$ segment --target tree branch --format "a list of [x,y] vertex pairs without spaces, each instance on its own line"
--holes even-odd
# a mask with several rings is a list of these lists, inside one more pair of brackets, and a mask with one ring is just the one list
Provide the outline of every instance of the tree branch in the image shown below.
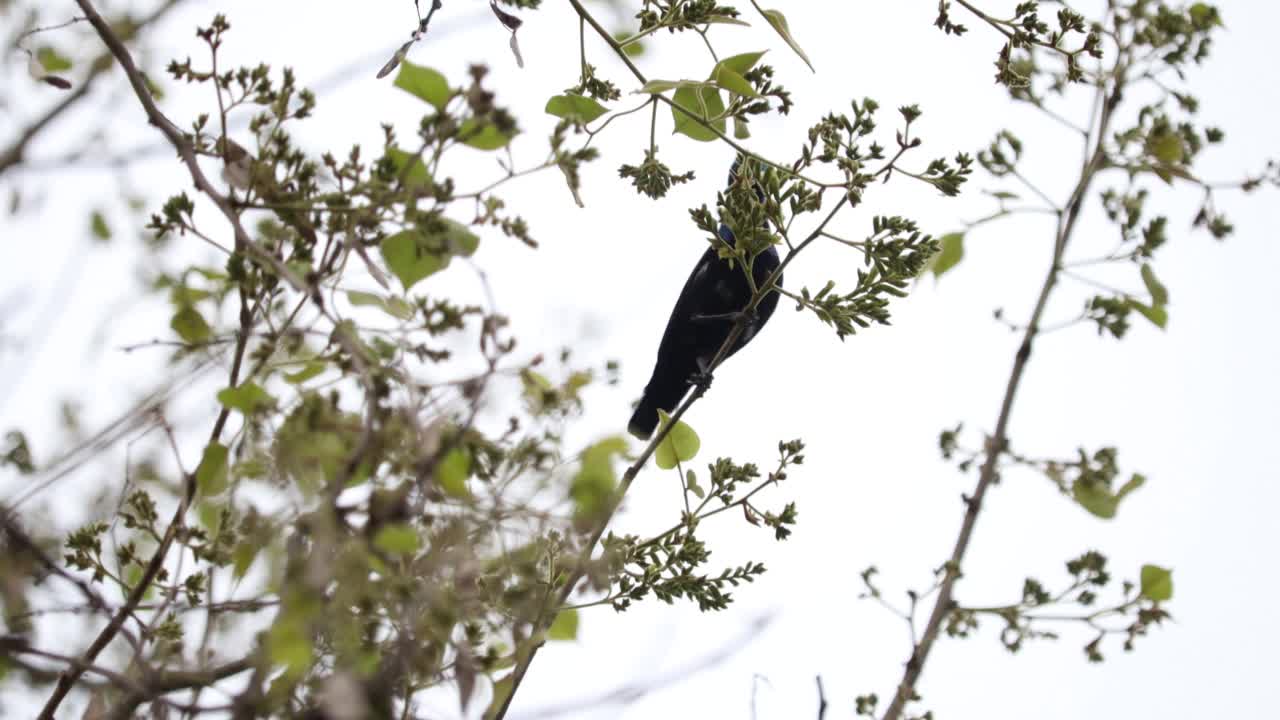
[[[110,68],[110,52],[89,64],[90,69],[88,73],[69,94],[24,129],[9,147],[0,153],[0,176],[8,170],[24,161],[27,147],[43,130],[65,113],[74,107],[88,95],[94,80],[103,72]],[[157,21],[179,4],[182,0],[166,0],[149,15],[136,23],[126,26],[127,30],[122,36],[122,41],[127,42],[137,36],[143,29]]]
[[953,597],[955,583],[961,576],[961,567],[967,552],[985,496],[998,475],[998,460],[1008,447],[1009,439],[1008,429],[1014,402],[1041,326],[1048,300],[1062,272],[1065,249],[1072,235],[1085,197],[1096,174],[1106,166],[1105,144],[1113,111],[1121,98],[1127,68],[1121,55],[1109,76],[1113,86],[1109,94],[1104,87],[1098,87],[1098,95],[1104,97],[1101,114],[1096,118],[1096,131],[1089,134],[1091,145],[1087,150],[1089,159],[1084,165],[1068,202],[1059,215],[1052,260],[1014,360],[1001,404],[994,433],[987,441],[984,460],[977,483],[971,495],[965,497],[966,511],[952,552],[943,570],[943,579],[924,631],[915,645],[892,701],[882,716],[883,720],[899,720],[906,705],[916,694],[916,688],[929,655],[947,617],[955,608]]

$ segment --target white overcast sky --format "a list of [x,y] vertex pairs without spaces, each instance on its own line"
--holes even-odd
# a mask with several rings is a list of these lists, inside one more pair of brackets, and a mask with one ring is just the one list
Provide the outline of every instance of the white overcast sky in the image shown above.
[[[1238,232],[1223,244],[1188,229],[1198,194],[1153,186],[1154,207],[1170,211],[1170,242],[1155,265],[1173,298],[1165,333],[1138,320],[1122,344],[1080,326],[1039,341],[1010,427],[1014,447],[1028,454],[1068,456],[1078,447],[1119,446],[1122,469],[1150,478],[1109,523],[1069,503],[1042,477],[1014,471],[990,494],[956,597],[966,605],[1015,602],[1026,575],[1061,584],[1064,560],[1096,547],[1109,555],[1114,575],[1133,579],[1144,562],[1174,568],[1173,621],[1125,653],[1111,640],[1102,666],[1084,662],[1085,633],[1069,626],[1062,641],[1030,644],[1016,657],[1003,650],[990,620],[973,640],[939,642],[924,675],[924,706],[944,718],[1256,717],[1274,704],[1274,650],[1280,627],[1270,599],[1280,593],[1271,558],[1278,544],[1280,386],[1275,311],[1280,305],[1277,191],[1220,197]],[[971,431],[991,430],[1018,339],[990,318],[998,306],[1014,321],[1026,319],[1051,253],[1050,224],[1028,219],[972,233],[960,268],[894,305],[894,326],[876,327],[840,343],[824,325],[782,303],[769,328],[718,373],[715,386],[687,417],[704,439],[698,466],[722,454],[770,466],[778,439],[805,438],[808,460],[770,500],[797,500],[801,524],[785,544],[734,519],[712,528],[715,561],[763,560],[771,570],[719,614],[649,601],[620,616],[600,609],[584,613],[580,642],[546,647],[515,706],[516,718],[667,676],[734,644],[763,615],[772,623],[732,656],[630,703],[584,709],[573,717],[816,717],[815,675],[824,677],[832,718],[852,718],[855,694],[891,694],[910,649],[904,624],[858,596],[860,570],[875,564],[887,595],[925,586],[950,550],[972,480],[938,459],[937,433],[963,420]],[[699,178],[658,203],[637,195],[615,178],[618,164],[639,162],[647,139],[647,113],[614,124],[601,161],[586,169],[585,209],[577,209],[556,175],[531,178],[508,192],[513,207],[529,219],[541,250],[487,235],[477,256],[528,353],[574,344],[581,363],[623,362],[621,387],[595,393],[587,419],[571,436],[578,444],[621,430],[647,376],[671,304],[703,246],[685,208],[714,200],[732,153],[659,131],[660,157],[677,172],[696,170]],[[177,172],[164,151],[124,176],[99,170],[8,175],[0,184],[41,198],[26,214],[1,220],[0,305],[5,333],[48,335],[0,356],[0,429],[27,428],[42,453],[57,398],[77,397],[92,428],[152,379],[119,345],[152,339],[158,314],[129,312],[127,324],[111,322],[138,294],[129,241],[95,247],[87,237],[85,214],[131,185],[153,206]],[[1011,128],[1028,144],[1028,172],[1063,199],[1080,152],[1075,139],[1047,120],[1011,105],[991,76],[1001,37],[967,17],[968,37],[948,38],[932,26],[936,2],[779,2],[818,71],[815,76],[760,23],[717,32],[726,53],[772,47],[768,57],[798,102],[789,117],[757,121],[749,147],[773,157],[789,157],[821,114],[868,95],[882,102],[882,129],[891,133],[897,105],[919,102],[924,146],[914,159],[978,150],[999,128]],[[422,111],[416,101],[372,75],[413,26],[410,1],[261,3],[196,2],[165,22],[148,65],[157,73],[170,56],[200,56],[192,26],[224,11],[234,25],[224,55],[238,62],[295,66],[301,85],[316,84],[355,62],[352,75],[319,88],[317,118],[301,136],[313,150],[377,144],[384,120],[410,135]],[[527,67],[520,71],[482,0],[447,0],[432,33],[409,56],[461,82],[468,63],[488,62],[494,86],[528,131],[514,146],[518,160],[537,162],[553,122],[541,105],[577,78],[576,26],[567,3],[551,0],[519,32]],[[1273,2],[1220,1],[1226,24],[1209,65],[1189,74],[1206,123],[1226,128],[1227,143],[1204,153],[1203,175],[1228,181],[1278,156],[1275,29],[1280,10]],[[902,181],[869,192],[866,204],[838,225],[849,235],[866,234],[871,215],[911,215],[937,235],[991,210],[978,191],[998,186],[979,172],[958,201]],[[640,532],[670,525],[679,502],[674,478],[653,470],[638,480],[618,528]],[[95,94],[114,109],[103,140],[117,150],[157,141],[116,76]],[[859,258],[835,248],[819,248],[795,261],[785,278],[792,289],[851,279]],[[651,78],[694,77],[706,67],[700,41],[662,36],[665,53],[638,59]],[[0,143],[55,97],[24,85],[2,106]],[[1071,257],[1090,257],[1109,249],[1113,235],[1091,199]],[[83,114],[31,149],[47,157],[96,126]],[[589,58],[626,91],[634,84],[599,42],[588,38]],[[1067,282],[1049,311],[1051,320],[1075,313],[1088,290]],[[183,125],[195,112],[190,91],[173,87],[164,107]],[[1097,278],[1138,289],[1137,273],[1126,269]],[[986,0],[980,6],[1007,15],[1014,2]],[[0,474],[0,497],[10,497],[19,483]],[[438,701],[430,717],[452,717],[457,707]],[[474,275],[441,279],[474,292]],[[76,14],[65,1],[46,21]]]

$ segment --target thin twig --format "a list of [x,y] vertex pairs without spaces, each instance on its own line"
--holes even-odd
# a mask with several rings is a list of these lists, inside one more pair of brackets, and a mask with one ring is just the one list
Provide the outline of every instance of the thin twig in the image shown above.
[[1120,99],[1127,69],[1123,56],[1118,58],[1110,77],[1113,84],[1110,94],[1100,85],[1098,93],[1105,96],[1095,127],[1091,127],[1087,161],[1058,222],[1052,259],[1033,311],[1016,354],[1000,407],[995,429],[986,446],[985,457],[974,491],[966,498],[966,510],[958,536],[949,559],[943,567],[943,579],[924,631],[913,649],[893,698],[883,716],[883,720],[898,720],[903,714],[906,705],[916,694],[916,688],[931,650],[947,618],[955,608],[953,594],[955,582],[961,577],[962,567],[986,493],[996,479],[999,458],[1008,447],[1008,429],[1014,402],[1036,339],[1041,331],[1041,323],[1049,298],[1059,279],[1066,247],[1073,233],[1084,199],[1095,176],[1106,164],[1105,140],[1108,134],[1112,112]]

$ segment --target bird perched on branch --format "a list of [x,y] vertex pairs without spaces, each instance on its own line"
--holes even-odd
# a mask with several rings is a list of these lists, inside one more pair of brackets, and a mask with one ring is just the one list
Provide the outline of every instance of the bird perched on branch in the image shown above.
[[[652,376],[629,423],[629,432],[642,440],[651,437],[659,421],[658,409],[671,413],[693,385],[707,385],[711,382],[712,362],[737,325],[742,328],[724,357],[733,355],[755,337],[774,312],[780,296],[774,290],[764,294],[753,309],[748,309],[754,294],[745,269],[738,261],[721,258],[721,250],[737,248],[737,240],[729,227],[722,222],[718,229],[718,238],[703,254],[689,276],[675,304],[660,343]],[[769,245],[749,261],[755,288],[761,288],[781,262],[775,246]],[[730,186],[736,181],[741,161],[740,157],[730,170]],[[763,191],[755,185],[756,199],[763,200]],[[782,279],[779,275],[776,285],[781,288]]]

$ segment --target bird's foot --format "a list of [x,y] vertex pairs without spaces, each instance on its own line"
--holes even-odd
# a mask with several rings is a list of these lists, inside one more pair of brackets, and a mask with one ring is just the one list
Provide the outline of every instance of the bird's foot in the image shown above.
[[695,387],[700,394],[705,393],[710,387],[712,383],[713,377],[712,373],[703,371],[699,371],[691,375],[689,379],[690,383]]
[[698,370],[690,376],[689,381],[697,390],[698,394],[703,394],[710,388],[713,378],[711,370],[703,358],[697,359]]

